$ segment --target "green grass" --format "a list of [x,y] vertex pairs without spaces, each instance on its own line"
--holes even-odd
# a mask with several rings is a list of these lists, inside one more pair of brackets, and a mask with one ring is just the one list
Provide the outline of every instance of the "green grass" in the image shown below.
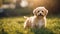
[[51,15],[53,16],[47,16],[47,24],[46,28],[38,29],[26,29],[26,31],[23,27],[23,26],[25,19],[24,20],[23,16],[19,17],[13,17],[1,18],[0,21],[0,34],[60,34],[60,16],[59,15],[55,16]]

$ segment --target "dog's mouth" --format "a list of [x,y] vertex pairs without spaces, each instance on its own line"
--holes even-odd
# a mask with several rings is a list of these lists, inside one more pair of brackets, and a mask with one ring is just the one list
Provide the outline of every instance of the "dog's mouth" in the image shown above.
[[44,15],[40,13],[40,14],[37,15],[39,16],[44,16]]

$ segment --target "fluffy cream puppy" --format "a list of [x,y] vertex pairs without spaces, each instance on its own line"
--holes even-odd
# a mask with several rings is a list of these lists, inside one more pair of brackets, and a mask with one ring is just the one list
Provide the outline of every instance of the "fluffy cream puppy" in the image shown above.
[[46,25],[46,16],[48,12],[48,10],[44,7],[37,7],[37,8],[33,10],[33,12],[34,16],[30,17],[25,17],[25,16],[23,17],[27,19],[26,20],[24,23],[24,28],[39,28],[47,26]]

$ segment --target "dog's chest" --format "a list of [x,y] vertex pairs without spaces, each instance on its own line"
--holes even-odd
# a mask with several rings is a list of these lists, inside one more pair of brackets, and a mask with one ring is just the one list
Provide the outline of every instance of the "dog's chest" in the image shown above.
[[42,25],[43,24],[43,20],[35,20],[35,24],[38,25]]
[[44,21],[42,20],[40,20],[36,23],[39,23],[37,25],[41,26],[44,25]]
[[38,19],[33,19],[32,23],[33,27],[35,25],[36,26],[40,26],[44,25],[44,20],[43,19],[37,20]]

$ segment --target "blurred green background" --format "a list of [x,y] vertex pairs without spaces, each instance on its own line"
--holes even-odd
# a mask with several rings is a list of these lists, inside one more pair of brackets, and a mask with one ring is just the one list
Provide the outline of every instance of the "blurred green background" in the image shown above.
[[49,13],[47,14],[60,14],[60,0],[0,0],[0,15],[3,16],[18,16],[23,15],[32,14],[32,11],[37,7],[39,7],[44,6],[47,10],[48,8]]

